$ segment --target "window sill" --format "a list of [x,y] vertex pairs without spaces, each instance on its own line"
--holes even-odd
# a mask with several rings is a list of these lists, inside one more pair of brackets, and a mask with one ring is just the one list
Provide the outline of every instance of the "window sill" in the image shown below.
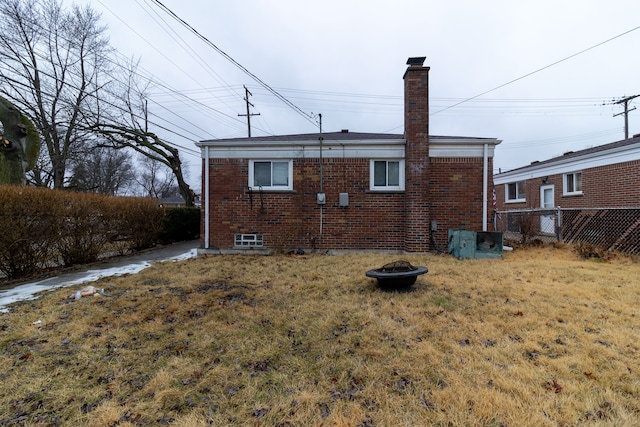
[[371,189],[364,192],[367,194],[379,194],[386,193],[397,194],[401,194],[405,193],[405,190],[401,189]]
[[511,204],[526,203],[526,199],[517,199],[515,200],[511,200],[505,201],[505,204]]
[[561,196],[564,197],[570,197],[583,196],[583,193],[581,192],[577,192],[573,193],[565,193]]

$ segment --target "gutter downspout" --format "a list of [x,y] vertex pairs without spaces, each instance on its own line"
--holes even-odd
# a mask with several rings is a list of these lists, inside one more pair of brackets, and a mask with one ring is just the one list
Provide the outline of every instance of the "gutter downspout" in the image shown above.
[[487,214],[488,204],[487,200],[488,194],[488,145],[489,144],[485,143],[483,149],[483,194],[482,217],[482,231],[487,231]]
[[[322,114],[319,114],[319,134],[320,132],[319,143],[320,177],[320,193],[323,193],[323,147],[322,124]],[[324,205],[320,204],[320,214],[319,235],[321,239],[323,230],[323,206]]]
[[205,205],[204,216],[205,214],[204,223],[204,249],[209,249],[210,245],[210,220],[209,216],[210,210],[210,182],[209,177],[210,173],[209,168],[209,146],[205,146],[205,172],[204,199],[203,201]]

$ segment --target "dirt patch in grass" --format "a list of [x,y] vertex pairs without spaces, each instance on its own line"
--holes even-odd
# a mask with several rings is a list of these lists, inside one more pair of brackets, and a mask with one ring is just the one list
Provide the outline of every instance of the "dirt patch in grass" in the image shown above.
[[428,265],[429,273],[419,278],[411,292],[383,292],[363,272],[394,260],[393,256],[377,254],[336,256],[206,257],[157,265],[135,275],[102,279],[97,285],[112,297],[67,298],[76,288],[46,292],[40,299],[15,304],[9,313],[0,314],[0,425],[60,426],[237,425],[301,426],[318,425],[373,426],[410,425],[545,426],[589,424],[633,425],[640,416],[639,341],[640,265],[620,256],[608,262],[585,261],[567,248],[542,247],[508,252],[503,260],[457,260],[449,255],[402,256],[414,265]]

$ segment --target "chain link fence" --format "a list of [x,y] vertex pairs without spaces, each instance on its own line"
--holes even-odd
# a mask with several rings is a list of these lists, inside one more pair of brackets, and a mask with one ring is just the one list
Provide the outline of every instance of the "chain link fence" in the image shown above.
[[606,208],[572,209],[555,208],[553,209],[534,209],[503,211],[496,211],[494,220],[495,230],[503,232],[504,239],[526,243],[535,239],[545,242],[562,241],[569,243],[586,242],[608,251],[617,251],[632,254],[640,254],[640,208]]

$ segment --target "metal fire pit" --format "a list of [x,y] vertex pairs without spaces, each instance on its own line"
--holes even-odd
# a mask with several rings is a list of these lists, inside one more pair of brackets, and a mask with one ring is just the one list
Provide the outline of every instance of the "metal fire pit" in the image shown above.
[[428,268],[423,266],[414,266],[407,261],[401,260],[386,264],[380,268],[367,271],[365,276],[377,279],[379,287],[398,288],[408,287],[414,284],[418,276],[428,272]]

